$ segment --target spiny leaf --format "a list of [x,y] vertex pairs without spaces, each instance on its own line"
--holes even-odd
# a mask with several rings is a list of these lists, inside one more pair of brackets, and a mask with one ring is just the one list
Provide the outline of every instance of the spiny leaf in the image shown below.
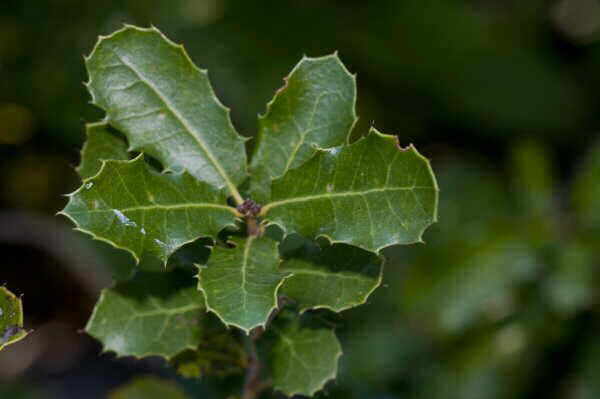
[[5,287],[0,286],[0,350],[23,339],[28,335],[27,331],[23,329],[23,309],[21,299],[17,297]]
[[194,349],[200,344],[202,337],[202,321],[206,314],[203,295],[195,288],[189,275],[180,270],[167,273],[140,273],[131,281],[119,284],[112,288],[103,290],[92,316],[86,327],[86,332],[102,342],[105,350],[114,352],[120,356],[133,356],[140,357],[156,355],[169,359],[187,349]]
[[100,39],[86,63],[90,79],[87,85],[94,103],[106,111],[108,123],[127,135],[131,149],[146,152],[161,161],[168,170],[178,171],[185,169],[193,176],[218,188],[226,187],[238,202],[243,202],[235,186],[246,178],[245,140],[237,134],[231,123],[228,110],[217,99],[210,85],[206,71],[198,69],[192,62],[182,47],[174,44],[155,28],[143,29],[131,26],[127,26],[109,36]]
[[109,395],[109,399],[187,399],[188,397],[181,389],[171,382],[169,381],[153,377],[138,377],[131,382],[121,387]]
[[226,205],[225,194],[194,178],[186,172],[179,174],[162,174],[152,171],[141,156],[131,161],[106,161],[100,173],[84,182],[83,186],[70,196],[68,204],[61,213],[71,219],[79,229],[115,246],[130,251],[137,260],[147,255],[153,255],[165,262],[171,254],[186,243],[192,241],[201,236],[216,236],[221,229],[235,223],[237,211],[233,208]]
[[272,327],[277,337],[271,352],[271,370],[274,390],[280,391],[289,396],[298,395],[311,396],[323,388],[328,381],[333,379],[337,376],[338,361],[342,353],[340,344],[333,330],[326,328],[319,328],[303,326],[297,319],[289,321],[284,327]]
[[358,248],[343,244],[336,244],[322,248],[313,242],[298,236],[294,235],[288,237],[281,246],[280,251],[285,260],[281,264],[280,270],[292,274],[285,281],[279,292],[297,302],[301,312],[309,309],[320,308],[327,308],[337,312],[365,303],[370,294],[380,285],[384,258]]
[[95,175],[100,171],[103,160],[129,160],[126,142],[110,132],[107,122],[101,122],[86,125],[86,133],[87,139],[81,153],[81,162],[77,170],[82,179],[90,178]]
[[199,267],[199,289],[205,293],[207,308],[215,313],[225,324],[238,327],[247,332],[255,327],[265,325],[271,312],[277,307],[276,292],[288,274],[278,270],[280,260],[276,242],[266,237],[258,237],[250,236],[245,238],[233,237],[234,248],[215,247],[206,267]]
[[[356,89],[355,78],[347,70],[338,58],[337,53],[329,56],[314,58],[304,57],[296,66],[285,80],[285,86],[278,91],[273,99],[268,105],[266,114],[259,117],[258,143],[252,162],[252,175],[263,173],[271,179],[282,176],[287,170],[300,166],[312,157],[315,152],[315,147],[326,148],[343,144],[347,139],[352,128],[357,119],[355,113]],[[265,203],[268,198],[258,197],[254,200]],[[261,185],[260,189],[268,188],[268,180],[265,188]],[[257,170],[263,169],[264,173]]]
[[289,234],[295,232],[310,238],[325,236],[333,242],[347,243],[375,252],[392,245],[421,242],[424,230],[436,220],[438,189],[428,161],[411,146],[406,149],[399,148],[396,137],[382,134],[373,129],[368,136],[350,145],[319,151],[314,158],[299,168],[290,170],[280,179],[274,181],[272,187],[272,202],[263,207],[262,214],[269,222],[277,224]]

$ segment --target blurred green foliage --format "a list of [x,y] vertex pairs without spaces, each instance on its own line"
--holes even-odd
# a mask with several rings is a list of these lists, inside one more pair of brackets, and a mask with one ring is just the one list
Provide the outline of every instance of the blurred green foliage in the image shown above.
[[[587,399],[600,397],[600,319],[597,290],[600,283],[600,111],[600,48],[597,6],[586,0],[454,0],[298,1],[184,0],[156,1],[120,0],[104,3],[69,0],[4,0],[0,5],[0,208],[52,214],[66,202],[60,195],[79,185],[73,170],[84,135],[83,122],[94,122],[103,115],[91,106],[82,83],[86,79],[82,55],[89,54],[98,34],[110,33],[124,22],[141,25],[155,24],[170,37],[185,44],[195,62],[208,69],[217,94],[232,110],[235,125],[248,137],[256,133],[256,116],[282,83],[281,78],[303,54],[317,56],[337,51],[352,72],[358,73],[359,94],[357,136],[364,134],[375,119],[380,130],[398,135],[403,145],[413,142],[431,159],[441,187],[440,222],[425,235],[426,245],[388,250],[384,286],[376,291],[369,305],[344,313],[337,322],[345,350],[339,379],[325,393],[333,398],[536,398]],[[131,276],[133,260],[101,243],[94,243],[97,257],[118,279]],[[209,377],[197,384],[186,381],[188,391],[226,392],[227,379]],[[21,386],[0,387],[0,397],[20,397]],[[43,394],[43,387],[36,387],[36,397]],[[181,254],[181,263],[194,254]]]

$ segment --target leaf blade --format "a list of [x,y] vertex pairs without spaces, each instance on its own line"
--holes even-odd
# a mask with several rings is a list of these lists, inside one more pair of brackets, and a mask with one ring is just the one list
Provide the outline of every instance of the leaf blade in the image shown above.
[[288,274],[277,270],[280,261],[276,242],[265,237],[258,237],[250,236],[243,239],[237,237],[232,239],[237,247],[231,249],[227,248],[215,247],[206,267],[200,267],[198,275],[199,281],[198,288],[204,293],[207,309],[216,314],[225,324],[235,326],[247,332],[256,327],[265,325],[271,312],[277,307],[277,291]]
[[77,225],[77,229],[118,248],[124,249],[131,253],[137,261],[146,256],[154,256],[165,262],[180,247],[202,236],[215,237],[222,228],[235,225],[237,211],[233,208],[225,205],[225,194],[194,178],[185,172],[181,174],[162,174],[152,171],[143,158],[143,154],[132,161],[104,161],[102,170],[95,176],[86,180],[78,190],[70,195],[68,204],[61,213],[70,219]]
[[295,233],[312,238],[325,235],[332,243],[347,243],[376,253],[385,247],[398,244],[409,244],[422,241],[422,235],[426,228],[437,220],[438,186],[428,161],[411,146],[406,149],[398,148],[396,137],[382,134],[373,129],[368,136],[350,145],[319,151],[312,160],[300,167],[289,171],[281,178],[272,182],[272,202],[263,207],[261,215],[271,223],[278,225],[288,234]]
[[[280,269],[292,275],[284,281],[280,293],[291,299],[298,304],[300,312],[312,309],[327,308],[337,313],[365,303],[370,295],[381,283],[383,270],[384,258],[356,247],[343,244],[336,244],[322,248],[311,241],[300,237],[291,236],[280,247],[283,259]],[[287,244],[295,238],[296,244]]]
[[341,346],[333,330],[326,328],[310,328],[302,326],[296,319],[276,331],[277,340],[271,352],[272,366],[273,388],[289,396],[300,395],[312,396],[324,387],[328,381],[336,378],[338,367],[338,362],[343,353]]
[[120,356],[134,356],[139,358],[149,356],[159,356],[168,360],[187,349],[195,349],[202,340],[202,326],[200,322],[205,314],[204,299],[190,282],[189,276],[180,270],[167,273],[139,273],[133,280],[119,284],[113,288],[104,289],[89,321],[85,329],[87,333],[102,342],[104,350],[113,352]]
[[174,44],[155,28],[145,29],[128,26],[108,36],[100,39],[86,62],[90,79],[87,86],[92,96],[92,102],[107,112],[107,121],[127,136],[132,149],[146,152],[159,160],[169,169],[176,171],[184,169],[197,178],[219,188],[226,187],[239,203],[241,199],[236,187],[246,176],[245,139],[237,134],[231,122],[228,109],[219,102],[210,85],[206,71],[197,68],[182,47]]
[[20,341],[26,337],[29,333],[23,329],[23,307],[21,299],[16,296],[5,287],[0,285],[0,351],[6,347]]
[[[268,105],[266,114],[259,116],[259,131],[257,137],[258,143],[251,164],[252,175],[260,174],[271,179],[282,176],[288,170],[299,166],[311,158],[315,151],[314,147],[327,148],[343,144],[347,141],[350,133],[357,120],[355,111],[356,95],[355,76],[351,75],[336,54],[314,58],[304,57],[286,78],[284,87],[280,88]],[[253,185],[260,192],[252,197],[259,202],[268,202],[268,195],[261,195],[262,180]]]
[[86,135],[87,139],[82,149],[80,165],[76,169],[82,179],[90,178],[99,172],[101,168],[103,160],[129,160],[126,141],[110,133],[108,124],[105,122],[86,124]]

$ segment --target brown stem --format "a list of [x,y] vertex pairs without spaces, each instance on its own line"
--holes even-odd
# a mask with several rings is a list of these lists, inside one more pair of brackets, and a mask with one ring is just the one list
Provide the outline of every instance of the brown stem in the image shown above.
[[256,217],[251,216],[246,218],[247,232],[248,236],[258,236],[262,235],[262,231],[261,226],[260,226]]
[[256,345],[256,341],[260,335],[258,329],[254,329],[246,338],[246,345],[248,352],[248,365],[245,382],[242,395],[242,399],[256,399],[264,390],[270,386],[270,383],[261,380],[261,376],[262,364],[258,356]]

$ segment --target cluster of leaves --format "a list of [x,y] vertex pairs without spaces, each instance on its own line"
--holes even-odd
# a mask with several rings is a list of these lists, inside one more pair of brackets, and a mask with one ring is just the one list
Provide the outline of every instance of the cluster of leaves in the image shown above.
[[[229,111],[217,100],[205,72],[194,65],[181,46],[173,44],[157,30],[128,26],[107,37],[102,37],[86,61],[92,102],[106,112],[104,121],[86,126],[88,138],[78,170],[84,182],[61,213],[71,219],[79,230],[131,253],[140,265],[157,260],[169,269],[174,255],[188,248],[202,254],[196,263],[198,284],[194,285],[189,264],[171,269],[169,273],[141,271],[131,280],[104,290],[85,330],[103,343],[105,349],[123,356],[163,356],[186,375],[201,375],[214,367],[223,372],[245,368],[255,356],[241,351],[235,328],[256,338],[264,331],[270,374],[275,389],[289,395],[312,395],[336,375],[341,348],[332,327],[313,321],[308,310],[324,308],[337,312],[362,304],[380,284],[383,262],[380,251],[392,245],[418,243],[425,229],[436,220],[438,188],[428,161],[412,147],[400,148],[396,138],[371,129],[368,135],[350,144],[349,137],[355,120],[356,83],[336,55],[301,59],[259,119],[259,135],[250,163],[246,158],[245,139],[237,134],[229,118]],[[282,301],[291,306],[282,312]]]

